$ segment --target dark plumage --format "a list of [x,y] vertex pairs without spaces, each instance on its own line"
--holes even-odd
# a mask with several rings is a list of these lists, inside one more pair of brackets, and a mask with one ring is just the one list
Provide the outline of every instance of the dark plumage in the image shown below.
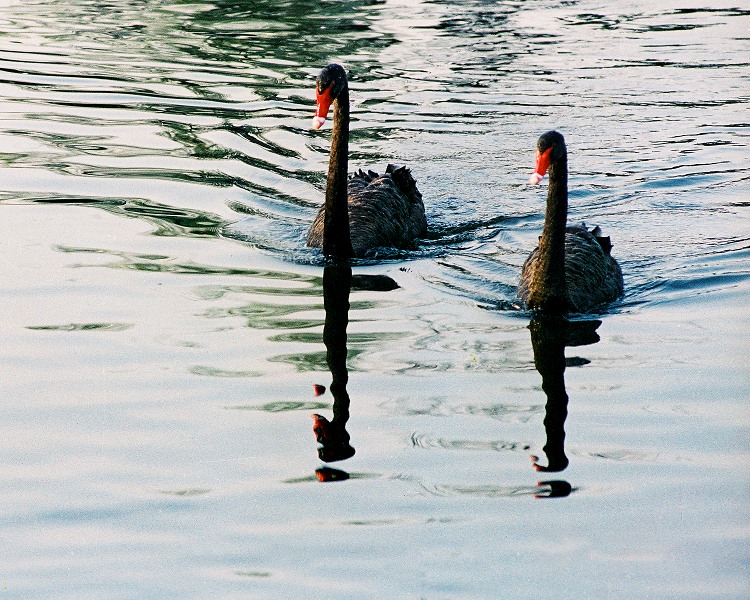
[[321,247],[326,256],[336,258],[363,257],[378,247],[391,247],[406,249],[413,247],[417,238],[426,233],[427,225],[422,197],[408,168],[389,165],[382,176],[372,171],[364,172],[360,170],[347,180],[348,161],[349,107],[348,85],[345,71],[340,65],[330,64],[322,70],[316,82],[318,105],[313,127],[317,129],[324,124],[330,105],[334,106],[334,118],[325,201],[314,220],[307,237],[307,246]]
[[[580,313],[585,312],[591,308],[615,300],[623,294],[623,280],[621,270],[615,259],[609,255],[609,237],[598,237],[599,226],[590,231],[582,224],[566,227],[564,244],[567,310]],[[532,251],[523,266],[522,275],[517,295],[531,308],[544,308],[541,306],[530,306],[529,301],[534,284],[532,278],[538,263],[539,246]]]
[[528,308],[554,313],[576,312],[582,313],[615,300],[623,294],[623,279],[620,266],[610,254],[611,244],[609,237],[602,236],[599,227],[589,231],[584,224],[567,226],[568,193],[567,188],[567,153],[563,136],[554,130],[540,136],[537,146],[537,166],[530,183],[538,183],[549,168],[549,184],[545,222],[539,245],[530,255],[523,265],[518,295]]
[[[388,165],[385,173],[381,175],[373,171],[364,172],[360,170],[348,179],[348,214],[353,256],[362,257],[372,250],[379,247],[392,247],[405,249],[413,246],[416,239],[425,234],[427,226],[422,197],[409,170],[404,167]],[[324,204],[319,211],[308,233],[307,244],[312,247],[322,247],[323,243],[326,206]]]

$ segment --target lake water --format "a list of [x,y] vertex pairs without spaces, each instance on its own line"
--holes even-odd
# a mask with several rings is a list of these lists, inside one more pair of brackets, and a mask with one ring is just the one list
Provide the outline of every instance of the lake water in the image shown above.
[[[591,0],[515,2],[415,0],[205,2],[5,0],[0,2],[0,265],[2,400],[0,407],[0,598],[402,598],[406,599],[547,598],[747,598],[750,594],[750,137],[750,11],[739,2],[629,1],[607,10]],[[424,196],[430,231],[417,250],[354,264],[351,286],[345,269],[325,272],[320,254],[304,247],[305,232],[323,198],[331,127],[311,132],[315,75],[330,60],[350,70],[353,107],[349,167],[383,169],[388,162],[409,164]],[[538,135],[554,127],[565,134],[570,155],[570,220],[602,225],[625,274],[626,296],[606,313],[564,324],[534,320],[513,302],[520,268],[541,230],[546,186],[526,187]],[[320,460],[311,413],[333,419],[334,442],[320,450],[330,462]],[[313,383],[330,387],[333,372],[349,394],[314,396]]]

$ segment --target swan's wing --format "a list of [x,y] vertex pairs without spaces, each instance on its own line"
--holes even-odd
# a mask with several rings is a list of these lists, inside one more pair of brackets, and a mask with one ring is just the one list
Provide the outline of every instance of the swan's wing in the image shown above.
[[400,166],[389,164],[386,169],[386,174],[389,174],[403,195],[412,203],[422,203],[422,195],[417,188],[416,181],[412,175],[411,170],[404,166]]
[[[423,203],[409,170],[404,167],[393,168],[389,165],[390,172],[380,175],[373,172],[364,173],[358,172],[349,181],[349,212],[352,235],[352,243],[355,249],[355,254],[361,256],[369,249],[380,247],[408,248],[412,246],[416,238],[426,233],[426,220]],[[404,192],[414,190],[410,194]]]
[[612,248],[611,240],[609,236],[604,236],[601,227],[597,225],[593,229],[589,230],[583,222],[576,225],[570,225],[566,227],[566,233],[582,236],[586,238],[589,237],[585,234],[590,234],[601,247],[605,254],[609,255]]
[[576,312],[584,312],[599,305],[615,300],[623,294],[623,279],[620,267],[613,257],[609,256],[609,248],[605,248],[601,240],[588,231],[577,228],[575,232],[567,231],[565,246],[565,264],[567,293],[570,305]]
[[[601,305],[613,301],[623,294],[623,279],[620,266],[610,254],[611,244],[609,237],[601,236],[601,229],[597,227],[589,231],[585,223],[566,226],[565,251],[565,274],[567,299],[571,311],[584,313]],[[517,294],[518,298],[527,305],[538,262],[538,246],[524,262]]]
[[[364,256],[370,250],[381,247],[411,248],[416,239],[426,233],[427,225],[422,197],[416,186],[416,182],[407,167],[388,165],[385,173],[381,175],[371,170],[366,171],[358,170],[351,175],[348,181],[348,206],[352,244],[355,256]],[[322,242],[325,208],[321,207],[310,230],[307,241],[309,246],[322,246]]]

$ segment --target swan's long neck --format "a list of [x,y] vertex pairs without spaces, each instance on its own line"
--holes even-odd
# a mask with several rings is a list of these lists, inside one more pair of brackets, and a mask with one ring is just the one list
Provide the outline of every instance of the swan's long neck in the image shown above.
[[349,96],[347,87],[338,95],[333,105],[333,125],[330,156],[325,199],[325,214],[323,236],[323,251],[325,256],[335,258],[350,258],[353,254],[350,233],[347,198],[348,151],[349,125]]
[[568,198],[567,181],[567,159],[565,155],[551,164],[549,170],[549,183],[545,221],[541,238],[539,243],[538,266],[536,271],[534,288],[538,297],[534,299],[534,304],[550,312],[565,312],[567,308],[565,270],[565,232],[567,221]]

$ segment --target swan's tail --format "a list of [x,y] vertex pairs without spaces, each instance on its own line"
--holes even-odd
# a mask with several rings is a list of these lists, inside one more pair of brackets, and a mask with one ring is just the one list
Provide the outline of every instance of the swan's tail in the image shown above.
[[[407,167],[392,164],[388,164],[385,172],[382,177],[389,177],[393,182],[401,193],[408,199],[411,204],[422,202],[422,195],[417,188],[416,181]],[[357,181],[365,186],[381,177],[379,173],[369,170],[366,172],[360,169],[351,176],[351,181],[356,183]]]

